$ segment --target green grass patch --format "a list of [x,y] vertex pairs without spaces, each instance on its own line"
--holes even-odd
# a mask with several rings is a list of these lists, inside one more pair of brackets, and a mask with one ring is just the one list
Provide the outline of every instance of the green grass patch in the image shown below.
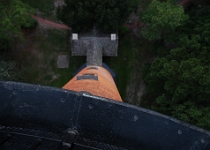
[[132,44],[130,39],[129,36],[125,36],[125,37],[120,39],[119,41],[118,56],[116,57],[104,57],[104,62],[108,64],[111,69],[117,74],[117,86],[122,98],[125,99],[126,95],[126,86],[128,83],[130,78],[131,66],[130,62],[131,62],[133,58],[132,53]]
[[69,64],[69,68],[64,69],[58,68],[57,69],[57,65],[56,67],[55,65],[53,69],[55,74],[58,75],[58,78],[57,78],[50,83],[49,86],[60,87],[61,87],[67,83],[68,81],[72,79],[74,71],[75,72],[84,62],[85,64],[85,57],[76,57],[70,56]]
[[[154,54],[149,50],[150,44],[142,38],[139,38],[130,33],[126,34],[128,35],[125,35],[119,39],[118,56],[116,57],[106,57],[104,58],[104,62],[108,64],[112,70],[116,73],[117,77],[117,86],[121,96],[124,101],[130,103],[137,104],[137,95],[139,91],[139,87],[142,80],[142,69],[144,65],[144,63],[148,61]],[[131,91],[134,91],[133,96],[134,97],[131,101],[127,98],[126,100],[128,92],[127,89],[129,84],[132,84],[132,88]]]
[[[22,81],[27,83],[38,84],[57,87],[62,87],[66,83],[73,77],[72,75],[85,61],[85,57],[71,57],[71,50],[69,38],[70,36],[70,31],[62,30],[43,29],[37,28],[37,31],[33,33],[33,36],[26,37],[26,41],[22,44],[21,48],[15,49],[14,52],[15,54],[19,54],[14,56],[18,64],[24,68],[24,73]],[[69,55],[69,68],[62,69],[57,67],[57,59],[59,55]]]

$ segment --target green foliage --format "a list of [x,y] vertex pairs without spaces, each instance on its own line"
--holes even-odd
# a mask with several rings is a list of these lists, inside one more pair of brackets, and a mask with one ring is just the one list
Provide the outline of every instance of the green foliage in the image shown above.
[[176,29],[176,27],[180,26],[184,21],[188,19],[188,16],[185,14],[184,13],[183,7],[177,4],[176,1],[172,0],[168,0],[165,2],[160,2],[157,0],[153,0],[151,4],[149,6],[147,10],[142,13],[142,18],[143,22],[147,25],[142,29],[142,36],[147,39],[151,40],[160,39],[164,36],[170,34]]
[[0,26],[0,51],[5,51],[11,48],[11,44],[14,38],[21,38],[22,40],[22,35],[21,28],[23,27],[28,28],[32,28],[36,26],[36,22],[30,15],[31,13],[32,15],[34,11],[32,8],[18,0],[1,0],[0,3],[0,19],[1,17]]
[[21,74],[18,70],[15,62],[7,59],[5,59],[5,56],[1,56],[0,59],[0,80],[14,80],[12,81],[20,79],[21,75]]
[[26,27],[30,27],[31,25],[31,18],[30,14],[34,14],[34,10],[32,8],[18,0],[1,0],[0,3],[0,16],[1,20],[0,25],[0,37],[4,36],[5,37],[11,37],[20,36],[21,38],[21,28],[22,26]]
[[116,57],[107,57],[103,58],[105,63],[117,74],[117,86],[119,91],[122,98],[123,99],[125,100],[126,96],[126,88],[129,83],[130,73],[131,73],[132,69],[131,65],[128,63],[132,62],[133,57],[132,55],[132,51],[131,46],[132,48],[132,43],[131,38],[130,38],[127,33],[127,36],[125,36],[119,40],[119,47],[120,51],[118,52],[118,56]]
[[133,9],[135,13],[137,12],[139,3],[139,0],[131,0],[130,3],[130,4]]
[[32,7],[36,9],[37,9],[43,13],[44,13],[45,17],[47,15],[51,15],[54,9],[54,0],[20,0],[24,3],[27,4]]
[[193,1],[197,4],[206,5],[210,5],[210,1],[208,0],[195,0]]
[[[131,4],[130,4],[129,0],[93,0],[89,1],[77,0],[65,0],[66,5],[61,8],[58,8],[57,13],[57,18],[61,20],[68,25],[73,28],[73,30],[77,32],[80,31],[86,31],[92,29],[94,25],[95,26],[104,31],[107,32],[118,30],[122,23],[125,21],[132,10]],[[132,7],[135,4],[133,3]]]
[[120,30],[119,31],[120,36],[125,36],[128,31],[128,28],[124,26],[121,26]]
[[148,85],[148,92],[156,97],[157,108],[156,106],[155,109],[156,110],[179,119],[196,125],[210,130],[210,99],[209,101],[210,93],[210,58],[210,37],[210,7],[206,7],[201,9],[195,9],[189,12],[190,19],[182,26],[178,27],[175,31],[173,35],[167,37],[171,41],[177,44],[177,47],[170,50],[166,55],[162,55],[156,58],[151,65],[150,72],[146,75],[145,79]]
[[22,25],[22,28],[28,29],[32,29],[36,27],[38,23],[37,22],[36,20],[31,17],[31,18],[28,19],[28,21],[30,25],[28,26]]
[[1,36],[0,39],[0,52],[3,51],[5,51],[9,49],[11,45],[11,39],[7,37]]

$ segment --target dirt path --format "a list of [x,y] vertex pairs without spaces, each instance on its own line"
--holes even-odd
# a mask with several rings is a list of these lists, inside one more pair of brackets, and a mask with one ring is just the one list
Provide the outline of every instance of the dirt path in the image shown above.
[[60,24],[47,20],[37,16],[33,15],[31,16],[40,23],[42,23],[49,26],[53,28],[64,29],[71,30],[71,28],[64,24]]

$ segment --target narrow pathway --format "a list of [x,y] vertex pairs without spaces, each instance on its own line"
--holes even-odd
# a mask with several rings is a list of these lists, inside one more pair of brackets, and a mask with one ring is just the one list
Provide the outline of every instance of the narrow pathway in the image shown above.
[[102,50],[103,48],[101,44],[97,39],[96,36],[95,38],[91,38],[90,45],[89,43],[89,48],[87,50],[86,54],[87,66],[102,66],[102,64],[103,50]]
[[51,27],[55,28],[64,29],[71,30],[71,28],[64,24],[60,24],[47,20],[37,16],[33,15],[32,16],[33,18],[39,22],[43,23],[50,26]]

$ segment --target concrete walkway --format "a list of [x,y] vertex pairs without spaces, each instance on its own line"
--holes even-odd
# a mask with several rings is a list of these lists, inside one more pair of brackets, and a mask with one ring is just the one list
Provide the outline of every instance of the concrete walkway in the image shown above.
[[102,46],[98,40],[96,39],[98,38],[92,38],[88,49],[87,52],[86,56],[87,62],[87,66],[102,66]]

